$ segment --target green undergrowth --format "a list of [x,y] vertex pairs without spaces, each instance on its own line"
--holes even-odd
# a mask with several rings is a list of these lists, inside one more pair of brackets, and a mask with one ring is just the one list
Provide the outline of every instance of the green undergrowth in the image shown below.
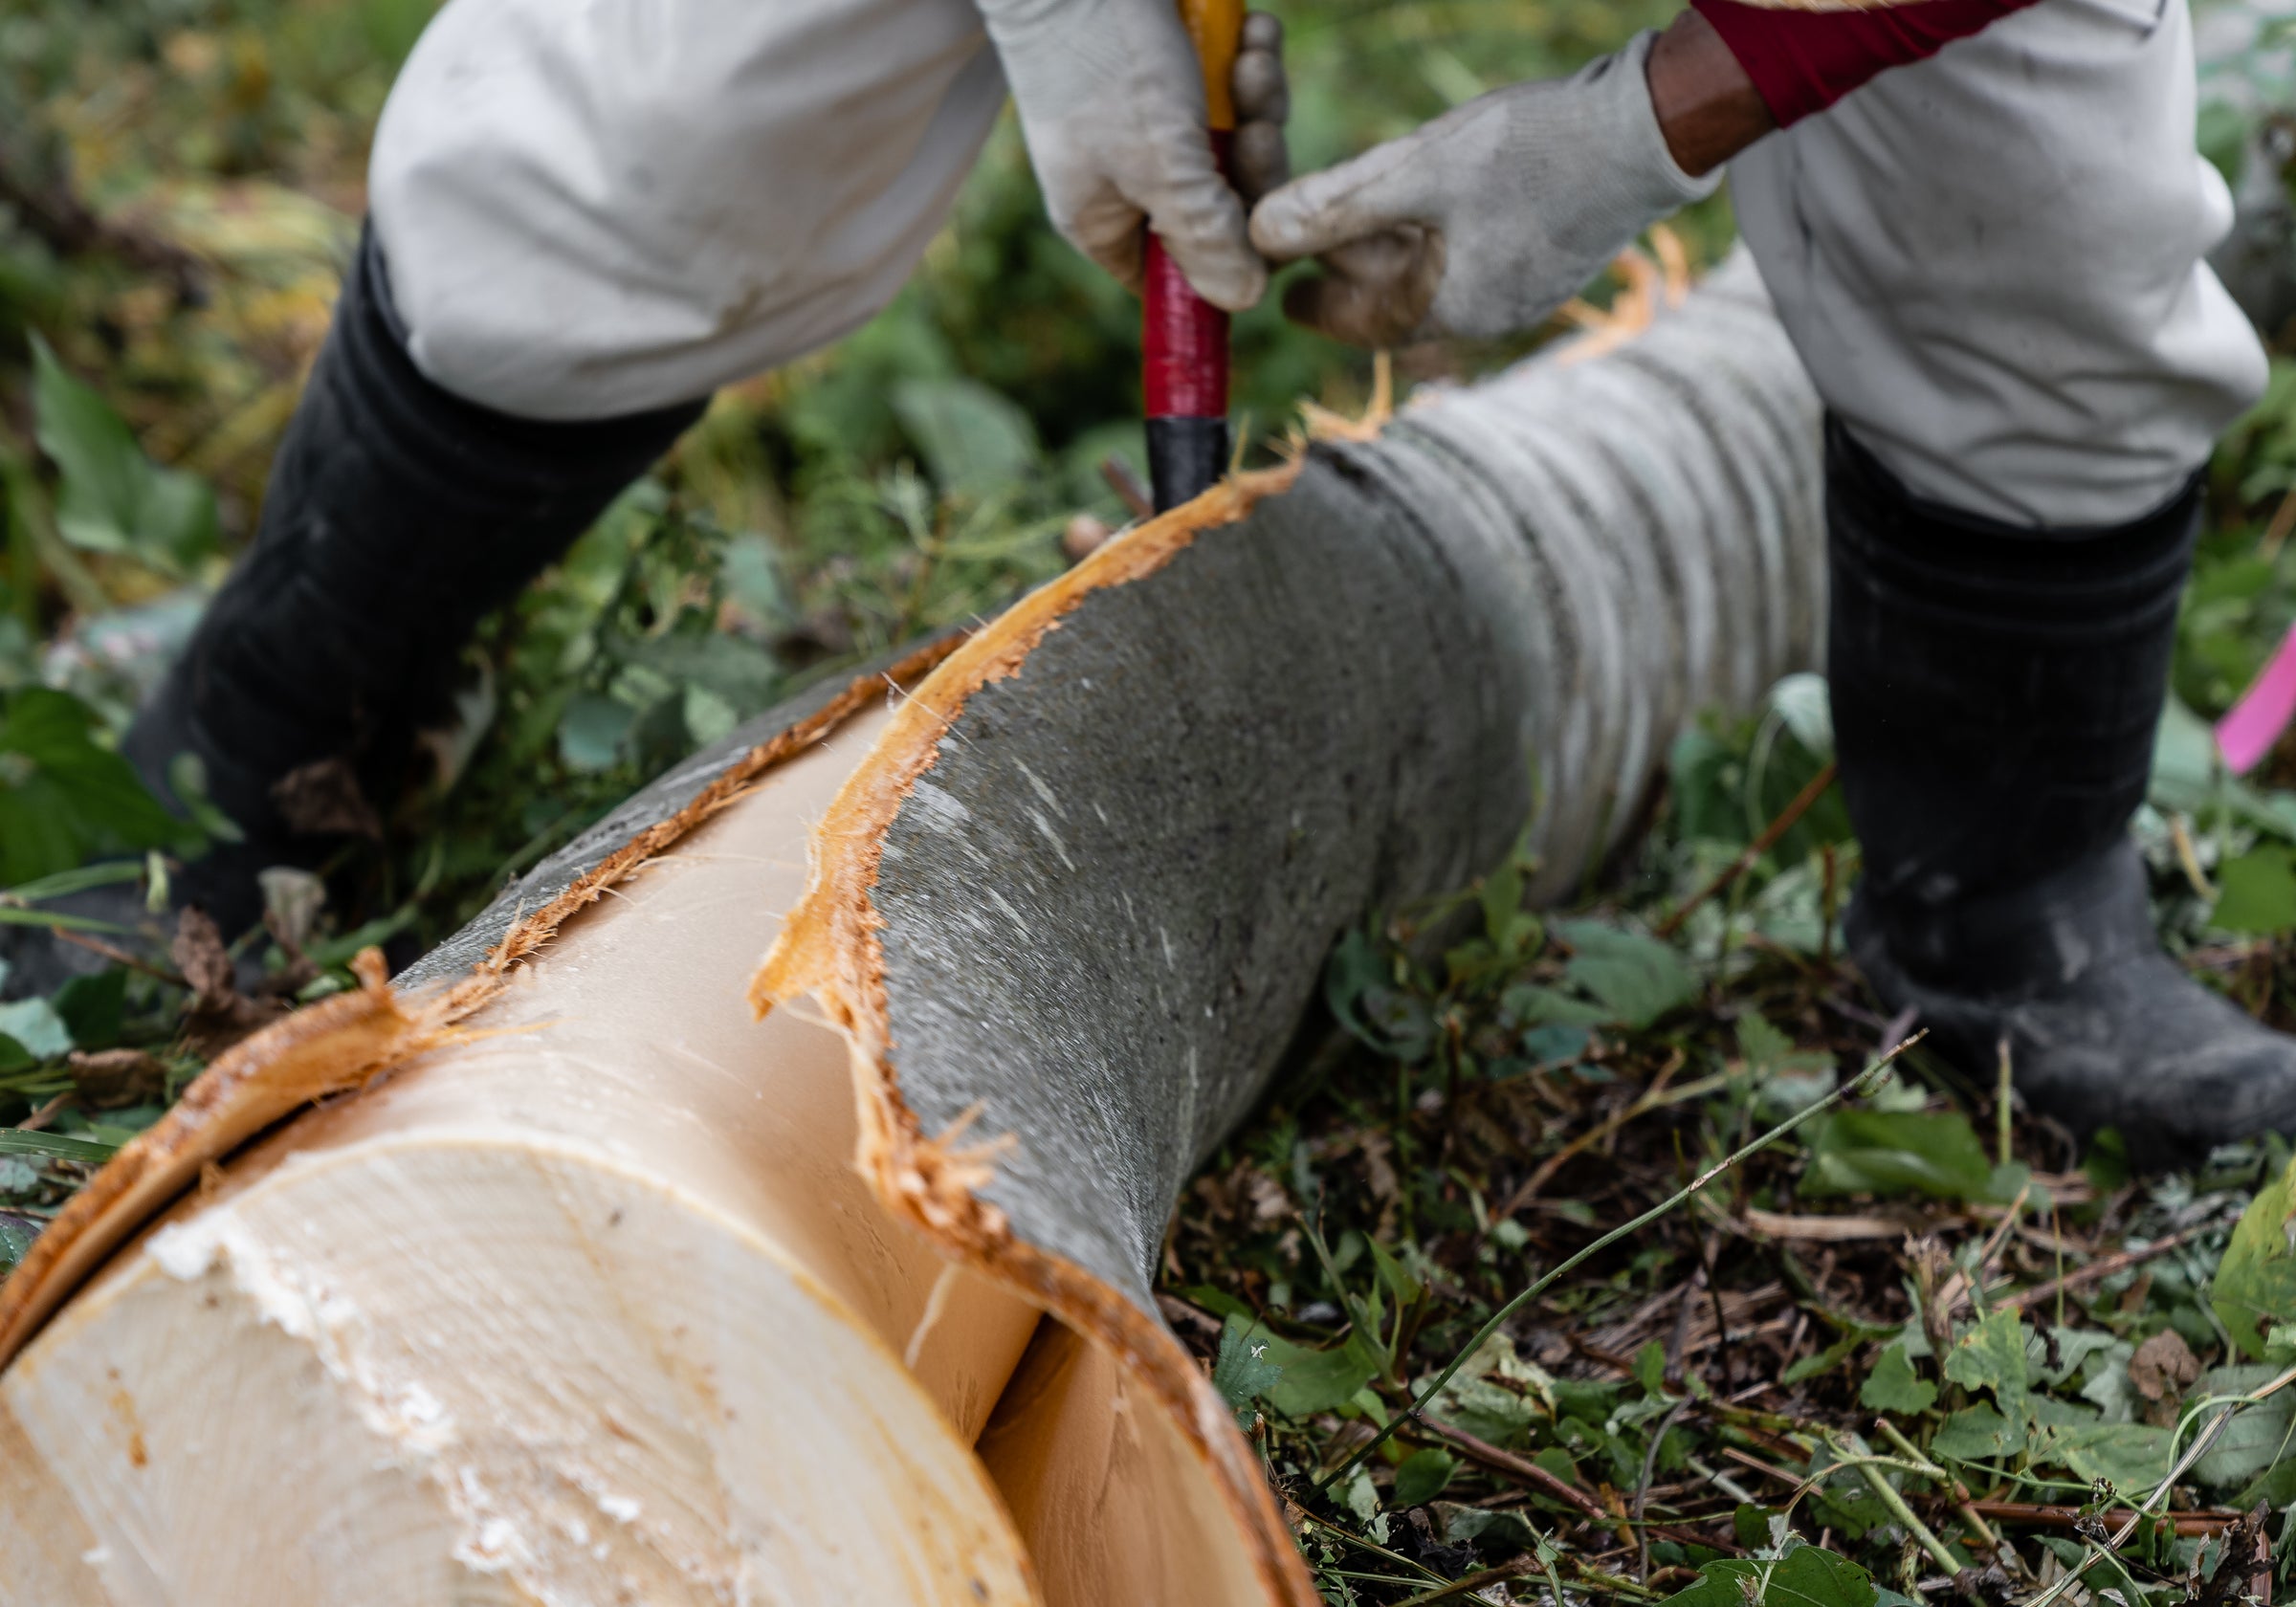
[[[2086,1145],[1917,1047],[1851,1087],[1895,1037],[1842,955],[1840,919],[1859,861],[1838,791],[1811,787],[1832,755],[1823,682],[1799,676],[1743,719],[1708,718],[1677,742],[1645,836],[1551,910],[1530,907],[1539,867],[1516,859],[1457,894],[1372,918],[1331,957],[1317,1017],[1272,1098],[1189,1185],[1164,1252],[1163,1309],[1252,1436],[1329,1601],[2035,1602],[2229,1602],[2289,1579],[2292,1389],[2266,1392],[2296,1356],[2296,1183],[2276,1139],[2224,1153],[2195,1176],[2132,1180],[2112,1134]],[[473,646],[455,719],[430,740],[428,778],[387,823],[388,845],[275,889],[264,997],[192,1009],[197,952],[141,951],[54,996],[0,1004],[0,1266],[8,1266],[106,1155],[158,1117],[232,1030],[339,987],[364,943],[410,958],[663,767],[805,686],[926,630],[989,613],[1130,516],[1105,466],[1140,467],[1132,306],[1049,234],[1009,119],[911,287],[834,350],[722,394],[699,427]],[[26,0],[0,22],[0,175],[85,204],[105,231],[91,240],[0,208],[0,923],[52,921],[57,898],[98,881],[178,867],[231,823],[162,814],[114,750],[137,700],[254,527],[267,467],[356,231],[363,152],[392,69],[428,15],[424,0]],[[2296,621],[2296,368],[2278,363],[2271,393],[2220,453],[2141,839],[2164,938],[2193,972],[2274,1024],[2295,1025],[2296,745],[2243,781],[2221,773],[2206,731]],[[1509,78],[1577,63],[1667,5],[1289,4],[1299,165],[1313,166]],[[1238,320],[1237,371],[1260,452],[1298,398],[1358,407],[1368,363],[1284,326],[1269,305]],[[1802,1123],[1621,1241],[1600,1243],[1773,1128]],[[1400,353],[1406,381],[1471,374],[1507,348]],[[1721,202],[1686,225],[1701,260],[1729,239]]]

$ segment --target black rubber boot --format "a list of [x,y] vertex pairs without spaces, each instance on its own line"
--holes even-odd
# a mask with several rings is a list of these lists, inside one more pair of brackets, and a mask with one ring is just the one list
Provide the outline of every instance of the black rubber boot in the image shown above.
[[2200,517],[2198,480],[2157,512],[2120,528],[2033,532],[1918,500],[1837,424],[1826,441],[1832,583],[1828,674],[1843,793],[1863,846],[1866,870],[1845,921],[1849,948],[1876,992],[1893,1008],[1914,1007],[1934,1046],[1990,1084],[2004,1039],[2021,1098],[2083,1136],[2111,1125],[2143,1168],[2194,1164],[2217,1144],[2268,1131],[2296,1132],[2296,1041],[2269,1030],[2187,976],[2161,952],[2150,914],[2145,873],[2126,826],[2143,798],[2171,662],[2177,605]]
[[[186,868],[173,899],[205,908],[229,938],[256,923],[263,910],[256,873],[270,865],[314,866],[350,835],[376,835],[408,772],[415,732],[447,716],[461,651],[481,616],[510,601],[700,415],[704,402],[588,423],[536,422],[498,413],[447,393],[414,367],[390,303],[384,259],[369,233],[343,286],[328,339],[276,454],[256,538],[202,619],[189,646],[132,725],[121,749],[162,799],[175,802],[168,776],[178,754],[198,757],[208,795],[247,835]],[[17,938],[7,991],[17,995],[100,962],[28,928],[0,928]],[[131,891],[109,892],[101,915],[134,914]]]

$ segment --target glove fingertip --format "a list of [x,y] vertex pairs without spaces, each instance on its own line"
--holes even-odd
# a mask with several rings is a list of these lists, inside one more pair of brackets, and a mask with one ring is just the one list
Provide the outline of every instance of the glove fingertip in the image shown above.
[[1247,226],[1250,242],[1263,255],[1277,260],[1289,260],[1312,253],[1313,248],[1306,237],[1307,212],[1295,183],[1286,185],[1260,199],[1250,213]]

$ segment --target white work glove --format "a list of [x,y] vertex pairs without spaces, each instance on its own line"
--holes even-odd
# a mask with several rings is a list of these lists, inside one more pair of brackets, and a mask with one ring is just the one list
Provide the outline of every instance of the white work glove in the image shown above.
[[1254,304],[1266,289],[1267,267],[1248,240],[1245,204],[1219,172],[1207,133],[1202,69],[1173,0],[979,0],[980,10],[1002,59],[1048,210],[1057,231],[1136,294],[1141,286],[1142,223],[1153,229],[1198,294],[1220,307],[1236,312]]
[[1536,327],[1650,224],[1715,188],[1719,174],[1692,179],[1675,164],[1665,143],[1645,81],[1645,62],[1654,34],[1647,32],[1567,79],[1523,83],[1492,92],[1358,158],[1293,182],[1259,202],[1250,219],[1251,241],[1272,261],[1318,256],[1325,273],[1289,287],[1284,310],[1297,321],[1352,343],[1381,348],[1446,335],[1490,337]]

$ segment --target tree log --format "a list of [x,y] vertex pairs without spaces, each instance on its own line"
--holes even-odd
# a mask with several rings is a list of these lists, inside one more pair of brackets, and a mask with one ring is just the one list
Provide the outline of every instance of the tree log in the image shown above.
[[292,1017],[234,1050],[68,1210],[0,1293],[0,1598],[24,1603],[843,1602],[1313,1603],[1315,1595],[1252,1449],[1153,1302],[1157,1249],[1181,1182],[1260,1094],[1337,934],[1365,911],[1463,883],[1503,853],[1532,811],[1542,894],[1566,891],[1628,830],[1674,732],[1708,704],[1744,705],[1816,652],[1822,591],[1816,399],[1743,261],[1626,342],[1585,341],[1217,491],[1120,539],[981,631],[768,719],[652,786],[408,975]]

